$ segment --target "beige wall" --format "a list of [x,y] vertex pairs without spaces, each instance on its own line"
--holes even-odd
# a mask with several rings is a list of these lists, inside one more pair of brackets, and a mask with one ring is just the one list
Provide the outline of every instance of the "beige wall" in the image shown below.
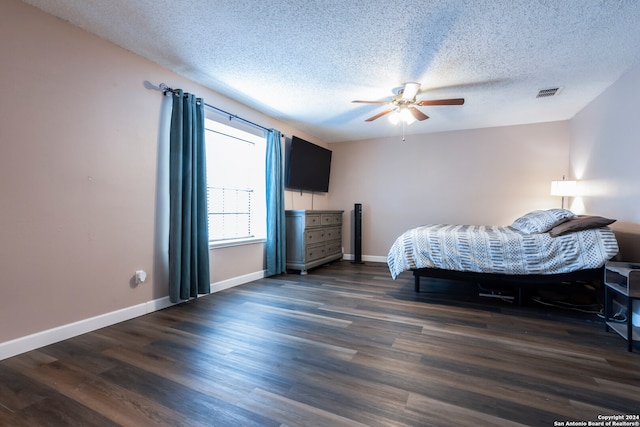
[[[493,128],[409,136],[402,143],[400,131],[398,137],[330,144],[333,154],[331,183],[335,183],[329,194],[331,208],[345,209],[345,253],[351,253],[351,219],[354,203],[363,203],[363,233],[362,248],[363,256],[386,257],[388,250],[397,236],[409,228],[428,223],[507,225],[519,216],[531,210],[560,207],[560,199],[549,195],[550,181],[567,173],[569,143],[567,121],[541,124]],[[413,124],[428,127],[428,122]]]
[[[167,130],[170,98],[151,88],[162,82],[195,93],[207,102],[267,127],[274,127],[289,135],[293,133],[311,139],[306,135],[210,91],[129,52],[16,0],[3,0],[0,4],[0,80],[3,86],[0,109],[0,343],[52,328],[166,297],[167,196],[166,191]],[[256,272],[264,268],[263,244],[212,250],[211,257],[213,283]],[[132,277],[140,268],[149,274],[146,284],[132,286]]]

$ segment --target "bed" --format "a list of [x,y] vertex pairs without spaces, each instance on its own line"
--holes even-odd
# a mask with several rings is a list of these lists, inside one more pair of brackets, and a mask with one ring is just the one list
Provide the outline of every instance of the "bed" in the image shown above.
[[399,236],[389,250],[387,261],[391,275],[394,279],[404,271],[411,270],[414,275],[415,292],[420,292],[420,277],[427,277],[497,283],[534,284],[602,280],[604,263],[618,254],[618,245],[614,234],[608,227],[614,220],[598,216],[579,216],[566,209],[549,209],[530,212],[517,219],[510,226],[490,226],[437,224],[425,225],[408,230]]

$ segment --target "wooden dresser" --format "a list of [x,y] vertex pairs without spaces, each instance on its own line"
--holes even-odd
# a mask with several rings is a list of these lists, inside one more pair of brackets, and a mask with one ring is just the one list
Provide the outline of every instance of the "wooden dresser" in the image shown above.
[[300,274],[305,275],[308,269],[342,258],[342,218],[344,210],[286,210],[286,269],[300,270]]

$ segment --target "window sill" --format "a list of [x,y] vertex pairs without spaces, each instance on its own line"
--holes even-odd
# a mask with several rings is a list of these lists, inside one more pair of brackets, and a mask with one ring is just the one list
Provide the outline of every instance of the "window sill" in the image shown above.
[[238,239],[221,241],[209,242],[209,249],[213,249],[229,247],[246,245],[262,243],[266,242],[266,238],[261,238],[253,237],[255,238]]

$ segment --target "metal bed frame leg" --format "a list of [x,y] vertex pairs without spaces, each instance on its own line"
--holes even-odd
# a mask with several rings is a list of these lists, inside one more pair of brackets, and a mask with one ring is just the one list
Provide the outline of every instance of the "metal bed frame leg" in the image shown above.
[[631,352],[633,351],[633,324],[632,320],[633,310],[633,300],[635,299],[628,296],[627,299],[627,312],[626,314],[627,318],[626,323],[627,321],[627,341],[628,351]]
[[416,274],[414,274],[414,291],[416,292],[420,292],[420,276]]
[[611,316],[612,308],[612,300],[607,289],[606,284],[604,287],[604,317],[605,323],[604,321],[605,331],[609,332],[610,329],[607,322]]

